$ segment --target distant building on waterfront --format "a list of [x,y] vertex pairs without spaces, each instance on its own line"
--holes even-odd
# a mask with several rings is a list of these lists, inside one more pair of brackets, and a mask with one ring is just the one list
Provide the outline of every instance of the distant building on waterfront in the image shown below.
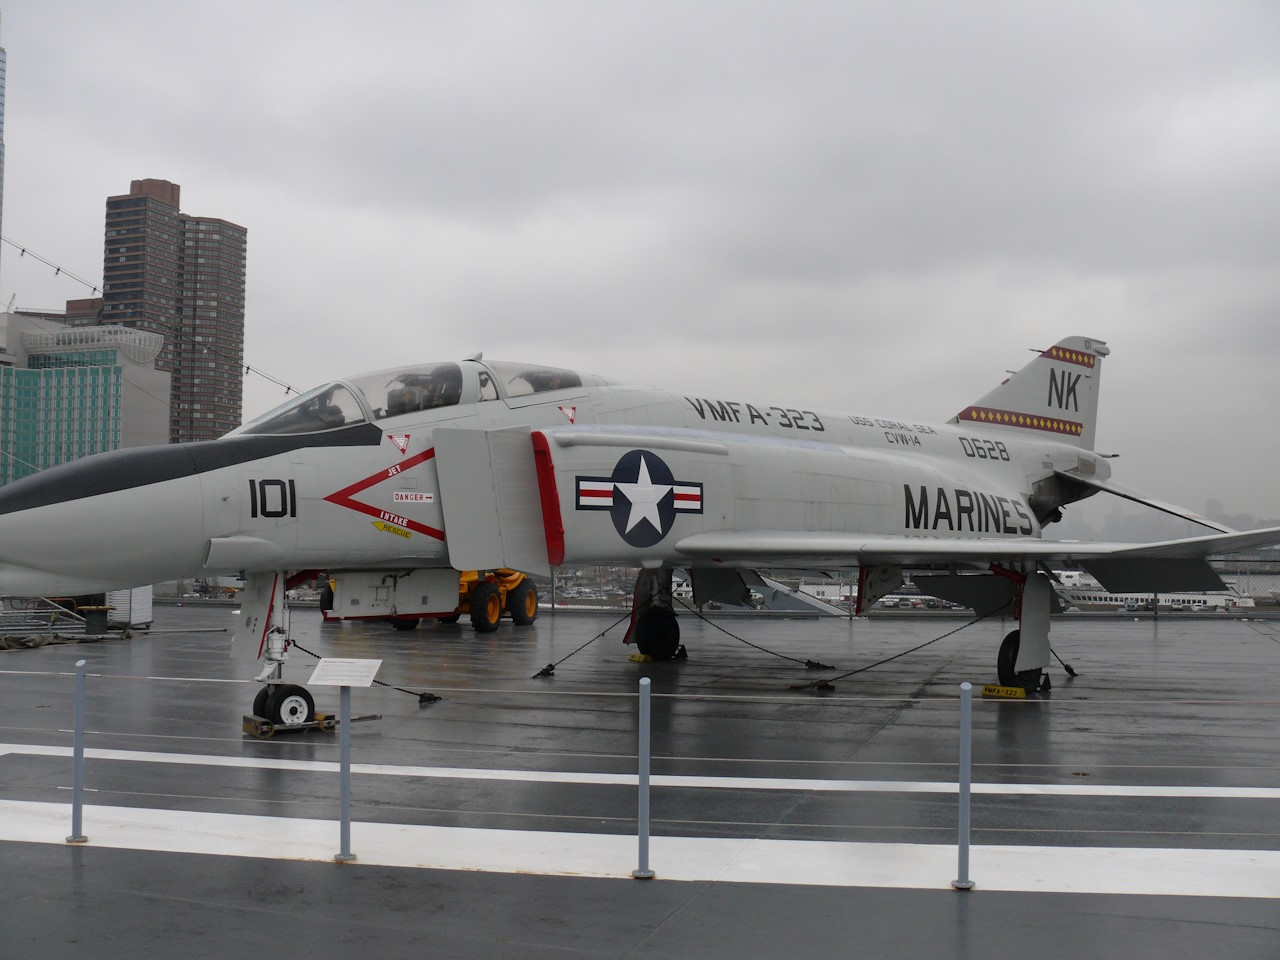
[[158,334],[114,326],[71,327],[52,319],[52,311],[0,313],[0,485],[45,468],[96,453],[120,448],[166,442],[169,430],[169,375],[154,368],[164,342]]
[[65,321],[71,324],[114,324],[162,336],[164,343],[156,363],[157,369],[171,373],[169,441],[180,442],[213,439],[240,425],[242,412],[245,284],[247,229],[224,220],[187,215],[179,211],[180,186],[163,179],[132,180],[129,194],[107,197],[104,245],[103,297],[99,300],[68,301]]

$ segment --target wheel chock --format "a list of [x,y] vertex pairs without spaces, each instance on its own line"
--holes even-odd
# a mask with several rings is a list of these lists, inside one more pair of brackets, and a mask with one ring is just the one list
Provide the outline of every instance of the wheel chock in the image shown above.
[[651,663],[653,658],[649,655],[636,652],[630,653],[628,658],[630,662],[637,663]]
[[[244,734],[260,739],[269,738],[277,733],[290,733],[306,731],[332,732],[339,727],[339,718],[331,714],[316,713],[314,720],[295,724],[276,724],[264,718],[253,715],[242,715],[242,730]],[[350,723],[363,722],[382,719],[381,715],[371,714],[351,718]]]
[[1020,686],[1003,686],[996,684],[987,684],[982,687],[982,698],[987,699],[1026,699],[1026,690]]

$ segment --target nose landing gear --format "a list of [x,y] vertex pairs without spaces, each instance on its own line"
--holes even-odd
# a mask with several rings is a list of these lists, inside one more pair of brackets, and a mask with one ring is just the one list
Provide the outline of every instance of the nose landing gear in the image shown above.
[[[237,623],[232,646],[233,656],[246,659],[262,659],[266,663],[256,679],[265,685],[257,692],[253,702],[253,716],[273,725],[288,727],[314,723],[316,719],[314,699],[304,686],[283,682],[283,664],[288,656],[288,619],[287,608],[282,601],[286,579],[284,573],[248,575],[242,597],[241,618]],[[313,574],[309,571],[298,576],[304,579]]]

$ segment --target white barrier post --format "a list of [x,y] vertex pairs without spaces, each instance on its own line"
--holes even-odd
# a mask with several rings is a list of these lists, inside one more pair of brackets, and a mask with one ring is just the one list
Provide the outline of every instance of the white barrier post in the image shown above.
[[654,871],[649,868],[649,788],[650,766],[650,718],[651,714],[650,699],[651,682],[649,678],[642,678],[639,683],[639,714],[638,783],[639,787],[638,800],[638,833],[639,853],[638,868],[631,873],[634,879],[649,879],[655,876]]
[[341,818],[340,836],[341,850],[334,858],[337,862],[351,862],[357,859],[351,850],[351,827],[350,816],[351,794],[350,767],[350,717],[351,689],[349,685],[342,685],[340,689],[340,774]]
[[972,890],[976,884],[969,878],[970,789],[971,785],[971,712],[972,690],[970,682],[961,683],[961,725],[959,778],[958,878],[952,881],[951,886],[957,890]]
[[82,823],[82,815],[84,728],[86,670],[86,661],[82,659],[76,662],[76,674],[74,704],[73,765],[73,813],[72,834],[65,839],[67,843],[78,844],[87,842],[88,837],[83,834]]

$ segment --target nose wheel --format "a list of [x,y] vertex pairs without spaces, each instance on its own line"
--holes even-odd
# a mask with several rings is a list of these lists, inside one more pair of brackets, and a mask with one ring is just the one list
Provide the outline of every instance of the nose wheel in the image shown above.
[[304,687],[290,684],[277,686],[274,692],[269,697],[267,706],[269,719],[274,723],[289,725],[308,723],[315,719],[314,701],[311,695]]
[[253,715],[267,719],[273,724],[288,726],[313,722],[315,718],[314,700],[307,689],[295,684],[277,684],[270,686],[264,686],[256,695],[253,706]]

